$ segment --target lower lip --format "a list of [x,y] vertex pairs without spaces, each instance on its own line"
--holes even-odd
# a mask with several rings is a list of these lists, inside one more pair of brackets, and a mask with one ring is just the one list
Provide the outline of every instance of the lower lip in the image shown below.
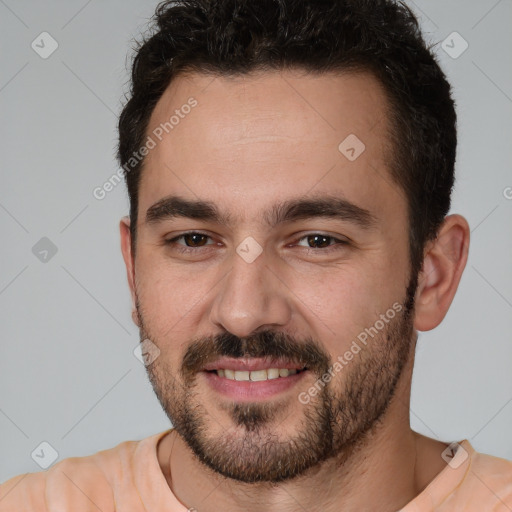
[[262,381],[241,381],[233,380],[218,376],[216,372],[202,371],[210,386],[216,391],[232,399],[240,401],[252,401],[265,400],[290,389],[303,379],[308,370],[305,370],[293,375]]

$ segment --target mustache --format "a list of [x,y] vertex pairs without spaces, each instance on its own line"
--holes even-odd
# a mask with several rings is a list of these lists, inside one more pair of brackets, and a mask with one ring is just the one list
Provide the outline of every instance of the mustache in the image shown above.
[[285,333],[266,330],[248,337],[240,338],[230,333],[223,333],[218,335],[202,338],[192,342],[185,352],[180,372],[185,380],[191,379],[195,374],[203,369],[205,365],[222,357],[243,358],[263,358],[280,359],[299,364],[316,373],[322,375],[327,372],[330,365],[330,357],[319,344],[309,337],[299,343],[293,337]]

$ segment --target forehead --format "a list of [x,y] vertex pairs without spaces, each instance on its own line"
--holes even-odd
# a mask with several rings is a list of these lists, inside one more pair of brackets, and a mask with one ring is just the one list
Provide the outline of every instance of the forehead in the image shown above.
[[336,193],[384,208],[390,200],[396,202],[400,191],[389,175],[388,105],[384,91],[378,80],[368,73],[340,73],[308,74],[296,71],[272,71],[239,76],[220,76],[192,73],[176,77],[161,97],[150,118],[147,134],[155,144],[146,157],[139,193],[139,211],[142,215],[153,204],[165,196],[174,194],[225,203],[225,207],[256,214],[258,205],[267,206],[275,199],[327,192]]

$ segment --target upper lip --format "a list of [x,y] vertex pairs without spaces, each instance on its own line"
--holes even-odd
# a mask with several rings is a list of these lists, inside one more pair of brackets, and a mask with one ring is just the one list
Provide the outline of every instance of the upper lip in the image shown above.
[[204,366],[203,370],[208,371],[223,369],[227,369],[235,371],[254,371],[272,368],[285,369],[293,369],[302,370],[304,365],[290,361],[280,359],[260,358],[227,358],[223,357],[213,362],[209,363]]

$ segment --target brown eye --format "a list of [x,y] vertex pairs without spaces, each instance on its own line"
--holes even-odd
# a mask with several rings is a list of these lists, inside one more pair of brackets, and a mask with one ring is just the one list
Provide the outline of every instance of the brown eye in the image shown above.
[[197,247],[205,245],[208,238],[208,236],[198,233],[187,233],[189,234],[182,235],[182,237],[188,247]]
[[328,247],[332,238],[332,237],[321,235],[309,235],[307,238],[308,244],[310,247],[315,248],[319,248]]
[[339,249],[341,249],[349,244],[349,242],[326,234],[318,233],[312,233],[302,237],[298,240],[297,245],[313,252],[325,253]]
[[214,244],[208,242],[212,238],[204,233],[194,232],[187,232],[182,234],[171,239],[165,240],[165,244],[175,248],[176,250],[183,251],[187,251],[195,249]]

